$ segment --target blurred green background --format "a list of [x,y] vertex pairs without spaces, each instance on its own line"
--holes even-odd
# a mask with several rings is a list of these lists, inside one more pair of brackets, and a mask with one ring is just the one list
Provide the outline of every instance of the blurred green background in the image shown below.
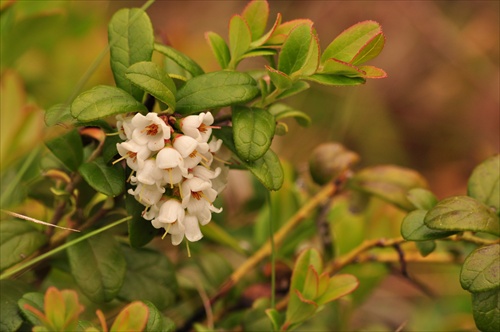
[[[440,198],[465,193],[467,179],[475,165],[500,150],[499,73],[500,1],[315,1],[270,1],[271,21],[280,11],[285,21],[300,18],[308,18],[314,21],[323,50],[342,30],[360,21],[373,20],[380,22],[387,38],[385,49],[379,57],[370,63],[385,70],[389,76],[381,80],[370,80],[365,86],[333,88],[315,85],[308,91],[288,100],[291,105],[308,113],[314,121],[310,127],[304,129],[289,121],[289,135],[274,138],[273,147],[283,159],[288,161],[300,171],[307,171],[307,160],[311,150],[325,140],[339,141],[362,156],[362,165],[395,164],[416,169],[428,179],[431,189]],[[46,128],[43,121],[44,110],[58,103],[70,102],[75,95],[97,84],[113,84],[107,53],[101,61],[96,61],[107,45],[107,22],[116,10],[126,7],[140,7],[144,1],[7,1],[1,0],[1,62],[0,159],[2,170],[15,173],[16,162],[44,140],[65,129],[57,127]],[[378,330],[390,327],[394,330],[406,318],[413,330],[474,330],[468,294],[460,289],[457,266],[442,267],[412,266],[412,273],[427,280],[432,289],[440,295],[439,299],[429,298],[394,276],[385,279],[381,286],[353,316],[354,326],[365,329]],[[169,44],[192,57],[207,71],[219,70],[204,37],[205,31],[214,31],[225,37],[230,16],[243,11],[246,1],[162,1],[158,0],[148,11],[159,40]],[[228,196],[243,200],[252,194],[246,186],[230,186]],[[241,63],[240,69],[262,68],[264,62],[260,60],[246,60]],[[412,313],[418,305],[418,314]]]

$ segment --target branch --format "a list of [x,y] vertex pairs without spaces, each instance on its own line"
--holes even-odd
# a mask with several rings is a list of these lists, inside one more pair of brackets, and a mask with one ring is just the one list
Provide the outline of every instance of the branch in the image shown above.
[[[325,186],[298,211],[274,234],[274,240],[275,246],[279,246],[283,241],[288,233],[294,228],[314,210],[317,206],[336,193],[338,187],[338,183],[331,182]],[[238,268],[233,272],[220,288],[218,292],[212,297],[210,302],[213,303],[218,299],[225,294],[237,283],[255,267],[258,263],[271,254],[271,242],[268,240],[265,244],[250,257]]]

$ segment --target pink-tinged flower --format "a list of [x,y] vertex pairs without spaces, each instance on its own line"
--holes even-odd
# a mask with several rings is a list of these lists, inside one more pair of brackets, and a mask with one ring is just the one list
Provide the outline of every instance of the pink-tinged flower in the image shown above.
[[208,113],[202,113],[195,115],[188,116],[180,120],[180,126],[183,133],[195,139],[199,142],[207,142],[211,135],[212,131],[212,126],[214,119],[211,113],[207,112]]
[[136,189],[128,189],[128,193],[134,196],[137,201],[146,206],[151,206],[159,202],[162,196],[166,189],[157,185],[157,184],[153,185],[149,185],[141,183],[138,183]]
[[135,177],[132,177],[131,181],[132,183],[139,182],[148,185],[161,184],[163,179],[163,174],[162,170],[157,167],[155,159],[151,158],[145,160],[142,167],[138,169]]
[[183,234],[185,230],[184,224],[183,223],[185,215],[185,211],[180,202],[174,199],[170,199],[162,204],[160,207],[158,215],[155,219],[152,220],[152,225],[157,229],[161,228],[165,229],[166,233],[175,234]]
[[156,157],[156,164],[157,168],[162,170],[163,178],[163,183],[165,184],[169,183],[171,188],[173,188],[173,185],[181,182],[184,177],[188,177],[192,176],[188,174],[188,169],[184,165],[184,160],[181,155],[176,149],[170,147],[166,147],[159,151]]
[[189,136],[183,135],[175,138],[173,143],[173,147],[177,150],[184,159],[184,166],[189,169],[194,167],[199,164],[202,160],[206,160],[204,156],[208,151],[208,143],[201,143]]
[[182,206],[192,215],[196,216],[201,224],[204,225],[208,223],[211,219],[211,212],[218,213],[222,211],[222,208],[218,209],[213,206],[213,202],[217,196],[217,192],[211,187],[211,183],[195,177],[184,181],[181,186]]
[[131,139],[132,137],[132,133],[134,128],[131,122],[132,118],[132,116],[123,116],[123,114],[120,114],[116,116],[117,123],[116,124],[119,135],[119,137],[123,140]]
[[150,112],[145,116],[139,113],[138,113],[132,118],[131,122],[134,127],[132,134],[132,139],[138,143],[138,144],[145,145],[152,151],[157,151],[161,149],[165,146],[165,141],[170,139],[171,133],[171,129],[157,113]]
[[117,143],[116,147],[118,152],[122,157],[126,159],[127,164],[131,169],[136,171],[142,167],[146,159],[150,157],[151,152],[145,145],[141,145],[134,141],[125,141],[127,142]]
[[186,213],[184,219],[184,232],[173,234],[171,240],[173,245],[177,245],[181,243],[184,237],[185,236],[188,241],[194,242],[199,240],[204,236],[201,232],[197,217]]

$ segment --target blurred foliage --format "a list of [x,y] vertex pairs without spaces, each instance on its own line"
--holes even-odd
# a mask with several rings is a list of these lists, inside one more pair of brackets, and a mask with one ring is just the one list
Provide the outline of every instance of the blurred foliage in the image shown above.
[[[321,46],[354,22],[372,19],[381,22],[388,39],[385,50],[375,63],[388,71],[389,78],[360,87],[346,87],[334,90],[315,85],[309,91],[291,99],[294,106],[307,112],[313,123],[307,129],[287,121],[291,134],[274,139],[273,147],[283,159],[290,163],[283,189],[271,195],[272,211],[263,203],[261,186],[235,170],[231,176],[239,181],[224,194],[226,210],[219,224],[243,241],[243,246],[254,249],[265,241],[267,232],[263,221],[270,215],[279,215],[278,225],[297,209],[303,198],[291,185],[305,169],[311,149],[326,140],[339,141],[361,155],[362,166],[392,163],[416,169],[428,179],[431,188],[440,198],[464,192],[469,174],[477,163],[500,149],[499,134],[499,1],[478,1],[376,2],[270,1],[272,14],[279,12],[289,19],[308,17],[322,33]],[[107,24],[112,14],[121,8],[143,5],[143,1],[2,1],[0,22],[1,38],[1,71],[0,148],[2,207],[18,206],[34,217],[42,217],[47,213],[32,200],[20,206],[25,197],[45,194],[23,192],[23,183],[42,182],[40,156],[49,152],[39,144],[61,131],[58,127],[45,128],[43,111],[61,101],[69,102],[80,92],[99,83],[112,83],[108,54],[95,63],[107,45]],[[460,267],[411,264],[409,270],[422,284],[420,288],[406,282],[389,266],[377,263],[349,267],[344,271],[353,274],[361,281],[359,290],[342,301],[326,305],[316,319],[305,324],[304,329],[313,330],[328,326],[343,329],[336,317],[343,315],[350,317],[352,328],[358,330],[394,330],[402,326],[409,330],[475,330],[471,315],[470,294],[460,288],[458,277]],[[244,2],[157,1],[149,12],[157,37],[189,55],[210,72],[219,67],[202,35],[210,29],[224,36],[232,13],[241,11]],[[167,315],[177,322],[187,318],[182,316],[200,307],[199,294],[215,292],[213,287],[225,280],[231,268],[243,259],[240,254],[194,243],[191,248],[192,255],[214,250],[204,262],[180,261],[184,253],[167,243],[155,240],[152,245],[163,250],[180,268],[177,273],[180,286],[191,301],[168,311]],[[346,200],[342,196],[328,216],[329,225],[337,239],[333,254],[342,256],[365,239],[399,234],[399,224],[404,213],[377,198],[367,202],[363,213],[352,214]],[[68,266],[61,265],[51,270],[43,286],[45,290],[52,284],[72,284]],[[231,328],[242,315],[236,310],[222,323]],[[251,66],[256,60],[244,59],[241,67]],[[264,279],[264,270],[255,270],[256,279]],[[225,302],[240,305],[230,293]],[[194,282],[193,275],[201,279],[201,291]],[[89,309],[93,304],[82,295],[82,301]],[[85,76],[94,65],[96,69],[86,81]],[[35,277],[28,272],[21,279],[29,280]],[[218,266],[217,274],[212,276],[211,266]],[[106,309],[116,309],[116,303],[110,303]],[[294,244],[283,251],[293,252]],[[306,233],[310,226],[296,231]]]

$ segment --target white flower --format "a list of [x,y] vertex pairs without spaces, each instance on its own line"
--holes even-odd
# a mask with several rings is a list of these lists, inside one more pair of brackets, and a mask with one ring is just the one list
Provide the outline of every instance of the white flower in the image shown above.
[[209,148],[207,143],[201,143],[197,141],[193,138],[185,135],[182,135],[175,138],[173,145],[175,149],[179,152],[184,159],[184,166],[189,169],[194,167],[199,164],[203,160],[207,160],[204,156],[208,151]]
[[185,227],[183,223],[185,215],[185,211],[181,204],[178,200],[174,199],[170,199],[162,204],[159,210],[158,216],[152,220],[152,225],[156,228],[165,228],[166,233],[175,234],[173,235],[182,234],[185,232]]
[[162,170],[157,167],[155,159],[149,157],[137,171],[137,175],[131,178],[131,183],[139,182],[148,185],[161,184],[163,178],[163,174]]
[[187,240],[194,242],[199,240],[204,236],[201,232],[197,217],[186,213],[184,219],[184,225],[185,229],[183,233],[172,234],[171,240],[173,245],[177,245],[181,243],[185,235]]
[[220,213],[222,209],[218,209],[213,206],[213,202],[217,196],[217,192],[211,187],[211,183],[195,177],[184,181],[181,186],[182,206],[191,214],[196,216],[201,224],[204,225],[208,223],[211,219],[211,212]]
[[145,146],[139,144],[134,141],[125,141],[127,142],[117,143],[117,150],[120,155],[126,159],[127,164],[131,169],[136,171],[143,166],[144,161],[151,156],[151,151]]
[[151,185],[144,184],[139,182],[135,190],[131,189],[127,190],[129,194],[134,195],[137,201],[146,206],[151,206],[155,204],[160,200],[162,196],[165,191],[165,188],[159,187],[157,184]]
[[170,147],[166,147],[159,151],[156,157],[156,164],[157,168],[163,170],[163,184],[169,183],[171,188],[176,184],[180,183],[184,177],[190,177],[187,169],[184,165],[184,160],[181,155],[176,149]]
[[198,178],[211,183],[211,180],[217,178],[221,172],[221,169],[218,167],[213,171],[203,166],[195,166],[195,167],[191,169],[191,174]]
[[199,142],[207,142],[211,135],[212,131],[212,126],[214,119],[211,113],[207,112],[208,113],[202,113],[195,115],[188,116],[180,120],[180,126],[183,133],[195,139]]
[[171,128],[167,125],[163,119],[159,117],[157,113],[151,112],[144,116],[138,112],[132,119],[131,122],[135,128],[132,133],[132,139],[142,145],[146,145],[152,151],[157,151],[161,149],[165,146],[165,141],[170,139],[171,132]]
[[131,139],[132,137],[132,133],[134,128],[132,124],[131,123],[132,118],[133,117],[129,116],[124,117],[123,114],[120,114],[116,116],[117,122],[116,126],[117,126],[119,137],[123,140]]

